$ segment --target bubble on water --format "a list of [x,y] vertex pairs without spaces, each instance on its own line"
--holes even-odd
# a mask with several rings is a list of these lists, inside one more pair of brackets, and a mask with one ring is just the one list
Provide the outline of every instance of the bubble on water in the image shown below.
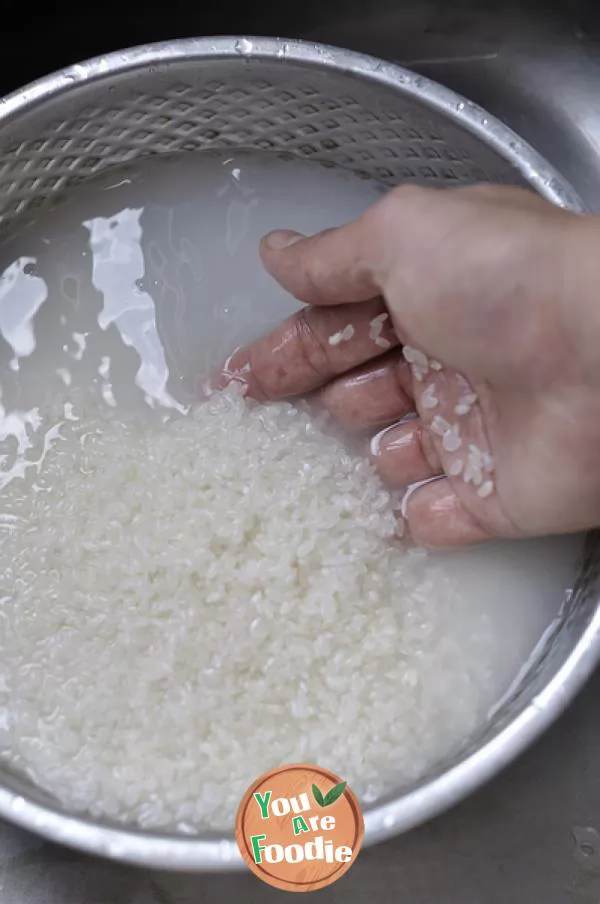
[[591,826],[582,827],[580,826],[574,826],[572,833],[575,843],[574,858],[578,864],[587,870],[600,871],[600,836],[595,828]]

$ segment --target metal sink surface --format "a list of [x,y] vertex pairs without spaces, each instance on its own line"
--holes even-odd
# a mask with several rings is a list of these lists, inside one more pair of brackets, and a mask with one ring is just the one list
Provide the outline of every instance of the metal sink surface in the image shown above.
[[[24,18],[17,0],[0,0],[2,53],[0,96],[57,67],[100,53],[148,41],[191,35],[226,33],[275,34],[337,44],[402,63],[451,87],[495,113],[546,156],[572,183],[592,212],[600,212],[600,6],[594,2],[508,3],[403,2],[399,0],[326,0],[286,5],[273,0],[240,9],[209,5],[193,9],[183,0],[171,1],[166,12],[111,0],[94,9],[71,3]],[[320,902],[366,902],[373,899],[386,904],[600,904],[600,672],[595,676],[559,722],[531,749],[497,779],[445,815],[408,834],[363,852],[344,880],[318,893]],[[283,899],[286,893],[269,888],[249,874],[186,875],[140,870],[94,859],[51,844],[6,824],[0,824],[0,904],[203,904],[207,902],[269,902]]]

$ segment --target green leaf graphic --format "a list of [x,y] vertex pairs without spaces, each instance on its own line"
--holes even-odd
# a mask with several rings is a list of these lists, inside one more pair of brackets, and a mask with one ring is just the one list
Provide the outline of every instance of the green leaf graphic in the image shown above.
[[325,806],[324,799],[322,793],[318,787],[313,783],[312,788],[313,797],[319,806],[323,807]]
[[340,798],[346,788],[347,782],[341,782],[330,789],[325,796],[322,806],[326,807],[332,804]]

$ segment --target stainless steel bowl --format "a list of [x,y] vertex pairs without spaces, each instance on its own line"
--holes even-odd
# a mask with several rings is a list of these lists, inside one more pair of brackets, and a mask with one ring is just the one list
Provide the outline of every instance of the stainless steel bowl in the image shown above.
[[[73,183],[145,155],[235,147],[281,152],[357,170],[390,186],[406,180],[440,187],[487,180],[528,186],[555,203],[582,211],[581,200],[559,173],[514,133],[476,105],[421,76],[373,58],[330,47],[283,40],[231,37],[179,41],[137,48],[88,61],[51,75],[0,101],[0,230],[10,230],[14,219],[50,202]],[[410,828],[441,812],[490,778],[535,739],[557,717],[593,670],[600,657],[600,630],[598,537],[590,534],[576,588],[540,644],[534,661],[527,667],[490,720],[460,753],[448,759],[415,785],[365,808],[366,843],[373,843]],[[232,836],[205,835],[195,838],[139,830],[68,814],[47,794],[5,769],[0,772],[0,816],[55,841],[123,861],[170,869],[207,870],[238,868],[243,864]]]

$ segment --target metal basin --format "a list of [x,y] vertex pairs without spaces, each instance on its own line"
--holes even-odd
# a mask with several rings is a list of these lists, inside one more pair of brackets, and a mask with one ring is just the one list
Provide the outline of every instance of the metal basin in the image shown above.
[[[555,203],[582,210],[584,204],[566,179],[520,138],[479,107],[426,78],[380,60],[313,44],[250,38],[223,38],[176,42],[119,53],[71,67],[5,99],[0,106],[0,226],[8,231],[15,217],[47,203],[74,182],[144,154],[239,146],[286,152],[355,169],[391,185],[405,179],[439,185],[489,180],[528,185]],[[493,718],[462,751],[414,786],[365,809],[366,843],[377,842],[419,824],[451,805],[497,772],[535,738],[556,718],[594,668],[600,653],[600,619],[596,537],[591,537],[577,586],[539,652],[539,656]],[[187,838],[141,831],[70,815],[45,794],[6,771],[0,781],[0,815],[56,841],[119,860],[174,869],[229,869],[242,865],[232,837]]]

